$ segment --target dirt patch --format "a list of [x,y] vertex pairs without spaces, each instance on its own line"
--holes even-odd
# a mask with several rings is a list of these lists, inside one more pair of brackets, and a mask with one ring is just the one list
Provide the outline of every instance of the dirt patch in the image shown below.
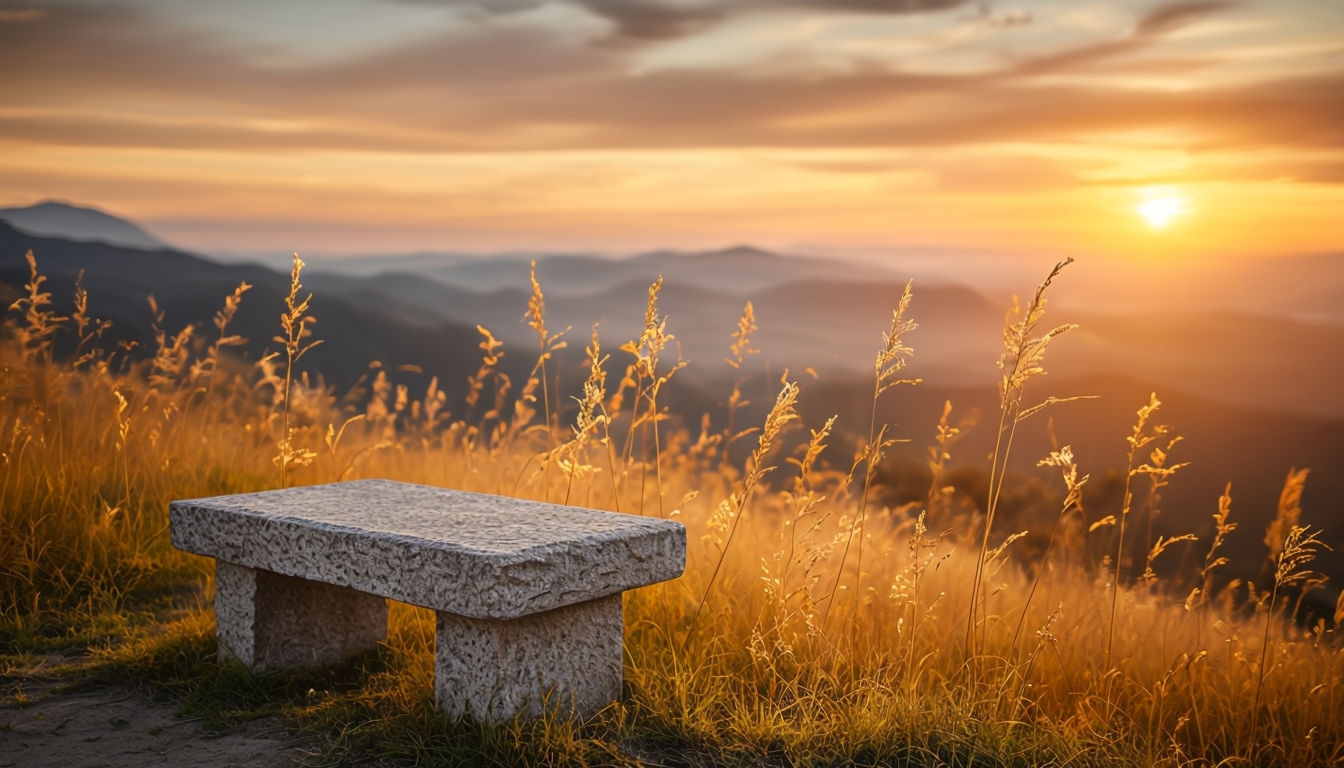
[[143,692],[120,686],[70,689],[61,681],[23,676],[10,676],[3,680],[4,699],[0,701],[0,768],[17,768],[21,766],[54,766],[58,768],[148,768],[154,766],[190,766],[194,768],[232,768],[236,766],[255,766],[259,768],[292,768],[304,755],[312,740],[291,735],[277,718],[262,718],[224,734],[208,732],[198,720],[176,716],[174,705],[153,699]]

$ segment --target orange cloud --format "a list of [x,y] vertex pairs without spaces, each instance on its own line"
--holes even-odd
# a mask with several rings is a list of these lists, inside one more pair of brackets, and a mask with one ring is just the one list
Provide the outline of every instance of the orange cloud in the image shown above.
[[[1041,11],[1030,17],[954,1],[792,0],[785,2],[699,3],[503,0],[453,6],[414,34],[312,55],[157,12],[154,5],[42,3],[0,14],[0,42],[15,70],[0,82],[1,193],[49,188],[56,197],[136,190],[146,210],[187,204],[175,188],[199,190],[196,210],[158,215],[196,223],[227,209],[290,222],[362,216],[403,231],[576,233],[621,225],[655,238],[697,227],[697,237],[743,237],[795,227],[797,237],[866,237],[889,230],[892,209],[920,212],[898,223],[926,241],[960,236],[969,215],[1011,229],[1037,214],[1049,219],[1053,237],[1075,245],[1095,230],[1054,213],[1060,204],[1092,217],[1133,205],[1106,197],[1123,184],[1165,183],[1314,185],[1304,199],[1329,199],[1344,161],[1344,74],[1327,45],[1269,68],[1208,40],[1230,35],[1243,47],[1256,41],[1254,25],[1216,27],[1252,9],[1227,2],[1175,2],[1068,24]],[[950,59],[912,55],[879,59],[839,38],[822,44],[807,37],[785,67],[767,58],[736,64],[658,66],[645,53],[671,43],[726,44],[712,35],[763,35],[788,20],[806,33],[815,20],[853,19],[855,13],[909,26],[924,47],[943,45]],[[1002,242],[997,230],[976,240]]]

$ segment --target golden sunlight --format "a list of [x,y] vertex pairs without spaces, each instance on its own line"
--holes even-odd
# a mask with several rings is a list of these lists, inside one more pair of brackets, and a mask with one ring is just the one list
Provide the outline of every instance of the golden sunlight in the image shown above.
[[1145,199],[1136,206],[1135,210],[1146,222],[1151,229],[1163,230],[1177,217],[1187,212],[1187,202],[1185,198],[1177,194],[1165,190],[1160,192],[1145,194]]

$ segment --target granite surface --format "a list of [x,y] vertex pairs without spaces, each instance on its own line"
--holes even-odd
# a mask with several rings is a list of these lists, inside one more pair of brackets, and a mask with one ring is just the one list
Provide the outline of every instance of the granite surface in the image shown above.
[[233,564],[340,586],[470,618],[515,618],[592,600],[679,576],[685,565],[686,529],[677,522],[381,480],[350,482],[173,502],[169,510],[173,546]]
[[220,660],[235,659],[255,673],[290,667],[312,667],[333,664],[375,649],[387,636],[388,605],[384,598],[351,589],[216,561],[215,609]]
[[484,723],[499,723],[520,715],[526,718],[539,716],[544,708],[580,718],[591,716],[620,696],[622,681],[622,596],[615,595],[513,620],[475,619],[437,612],[435,691],[437,706],[453,719],[469,714]]

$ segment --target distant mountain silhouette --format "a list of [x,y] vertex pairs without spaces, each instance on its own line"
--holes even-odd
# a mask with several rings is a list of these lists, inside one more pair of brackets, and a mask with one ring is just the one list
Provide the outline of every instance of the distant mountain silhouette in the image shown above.
[[[693,364],[684,374],[695,379],[718,376],[746,301],[752,300],[759,328],[752,345],[762,350],[759,360],[768,361],[778,371],[786,367],[855,373],[868,370],[904,286],[893,282],[798,282],[799,276],[783,265],[777,278],[794,280],[777,285],[734,291],[715,266],[705,266],[696,282],[667,277],[659,296],[658,312],[668,318],[667,330],[675,336],[682,356]],[[406,316],[427,323],[432,318],[485,325],[499,338],[521,345],[535,344],[535,332],[522,321],[529,297],[526,271],[521,286],[481,293],[407,273],[390,273],[362,279],[328,274],[314,274],[314,288],[369,302],[397,305]],[[921,362],[949,374],[963,370],[971,353],[986,361],[981,381],[993,370],[1002,312],[991,300],[966,287],[933,285],[917,290],[912,313],[922,321],[917,343]],[[642,332],[649,284],[639,277],[579,297],[551,290],[554,264],[538,263],[538,274],[546,296],[547,325],[554,330],[572,327],[571,338],[584,342],[595,322],[605,346],[613,349]],[[714,281],[726,287],[704,287]]]
[[[573,351],[580,350],[595,322],[608,350],[640,333],[650,281],[665,276],[659,307],[677,341],[676,351],[693,364],[681,376],[702,385],[727,372],[723,360],[745,302],[753,301],[758,324],[752,370],[814,369],[825,376],[848,376],[867,372],[903,286],[904,264],[894,261],[885,269],[780,255],[747,246],[695,253],[659,251],[625,259],[572,255],[541,258],[536,269],[547,298],[547,321],[553,331],[570,325]],[[1187,391],[1229,404],[1344,419],[1344,327],[1289,319],[1314,307],[1309,298],[1274,315],[1190,308],[1158,314],[1120,314],[1054,308],[1051,322],[1078,321],[1082,327],[1057,341],[1046,367],[1057,377],[1102,374],[1140,377],[1162,392]],[[341,302],[418,335],[451,325],[474,339],[474,325],[484,325],[503,341],[527,351],[536,341],[522,318],[528,304],[528,257],[474,258],[423,254],[390,261],[417,268],[365,276],[310,269],[304,281],[324,301]],[[990,297],[964,286],[919,280],[911,313],[921,326],[906,340],[916,349],[909,373],[937,385],[956,386],[993,383],[1006,297]],[[239,265],[227,267],[179,253],[148,271],[156,286],[171,275],[174,288],[153,288],[146,275],[105,259],[95,247],[79,259],[90,278],[124,288],[121,296],[139,303],[152,291],[166,304],[188,284],[207,279],[197,300],[214,305],[231,288],[220,275],[252,275],[250,282],[271,278],[283,290],[283,273]],[[1327,273],[1340,258],[1324,254],[1261,265],[1267,282]],[[1322,278],[1299,287],[1296,295],[1328,300],[1331,289]],[[74,244],[39,248],[60,255]],[[344,369],[325,372],[344,381]]]
[[[386,272],[408,273],[478,293],[527,288],[528,263],[535,258],[548,298],[593,296],[628,282],[649,282],[662,273],[669,285],[695,286],[755,299],[764,290],[794,282],[864,282],[901,283],[912,277],[920,290],[935,285],[964,285],[988,294],[1002,305],[1013,292],[1027,298],[1051,263],[1009,254],[954,254],[946,257],[919,250],[895,250],[882,256],[882,262],[848,260],[787,255],[745,245],[703,252],[660,250],[621,258],[576,254],[496,254],[424,253],[313,259],[315,270],[363,278]],[[1344,252],[1286,255],[1271,258],[1231,257],[1221,260],[1083,259],[1068,269],[1053,297],[1051,306],[1116,316],[1156,313],[1171,315],[1214,312],[1281,317],[1307,324],[1344,325],[1344,303],[1337,299],[1338,276],[1344,271]],[[287,253],[266,262],[282,266]]]
[[[1093,473],[1089,513],[1095,518],[1116,502],[1112,490],[1134,413],[1154,389],[1166,404],[1158,417],[1186,436],[1173,460],[1192,460],[1164,494],[1168,515],[1156,522],[1154,532],[1204,531],[1224,483],[1234,481],[1233,519],[1244,523],[1232,545],[1237,570],[1259,568],[1257,544],[1289,466],[1311,466],[1303,519],[1327,527],[1328,540],[1344,552],[1344,534],[1330,517],[1344,504],[1344,415],[1339,388],[1344,329],[1264,316],[1205,313],[1125,317],[1053,310],[1050,322],[1081,321],[1082,327],[1058,339],[1045,362],[1050,375],[1032,382],[1027,398],[1099,393],[1103,399],[1064,404],[1023,424],[1015,446],[1017,473],[1056,480],[1032,465],[1050,449],[1049,431],[1075,448],[1082,471]],[[751,405],[736,417],[739,425],[758,423],[785,366],[804,384],[801,406],[808,427],[839,414],[834,462],[853,454],[843,446],[867,425],[872,363],[904,281],[817,276],[807,261],[736,249],[727,253],[648,258],[618,269],[625,281],[592,280],[586,293],[567,269],[613,269],[584,259],[537,264],[552,331],[571,324],[570,345],[556,360],[563,401],[578,388],[579,362],[592,323],[597,322],[614,371],[628,361],[619,344],[638,335],[643,322],[649,270],[662,268],[668,276],[658,307],[692,365],[676,377],[661,400],[686,424],[709,412],[716,430],[725,422],[725,403],[734,379],[745,377]],[[466,377],[479,366],[478,322],[507,342],[503,369],[517,382],[525,378],[535,358],[536,337],[523,321],[528,299],[526,262],[474,266],[500,280],[511,269],[519,280],[505,289],[480,291],[406,272],[364,276],[305,273],[320,344],[301,363],[343,394],[377,361],[390,370],[406,363],[424,371],[396,375],[416,393],[436,374],[454,411],[464,395]],[[91,314],[114,321],[113,338],[137,338],[147,353],[152,343],[147,295],[156,296],[170,334],[191,323],[208,337],[210,319],[239,281],[251,283],[232,330],[251,340],[240,354],[253,361],[274,345],[289,275],[255,265],[225,265],[173,249],[148,250],[31,235],[0,222],[0,299],[9,304],[29,277],[24,251],[33,250],[59,313],[68,313],[76,275],[83,270]],[[986,418],[954,452],[957,462],[984,468],[991,443],[1003,304],[963,285],[917,285],[911,313],[921,326],[906,339],[916,351],[907,373],[926,383],[897,389],[883,398],[883,419],[895,424],[894,436],[912,440],[892,446],[886,480],[896,486],[919,484],[901,476],[919,468],[944,399],[951,399],[959,414],[976,407]],[[746,299],[754,301],[759,329],[753,340],[762,351],[738,372],[722,362]],[[768,266],[775,284],[737,284],[723,276],[752,261]],[[1322,565],[1339,573],[1344,566],[1323,557]],[[819,381],[802,372],[805,366],[817,368]]]
[[[509,253],[486,255],[430,251],[310,258],[310,274],[324,273],[345,278],[371,278],[399,272],[480,295],[526,290],[529,265],[534,259],[549,299],[595,297],[629,283],[649,283],[661,273],[669,286],[695,287],[755,300],[766,291],[791,283],[860,282],[901,283],[912,276],[921,290],[937,285],[962,284],[997,297],[1031,289],[1043,264],[1033,267],[1019,257],[989,253],[942,253],[920,249],[896,249],[882,256],[882,264],[778,253],[745,244],[699,252],[657,250],[622,258],[587,254]],[[1068,288],[1056,291],[1055,305],[1114,316],[1158,312],[1173,316],[1210,312],[1287,318],[1308,325],[1344,325],[1344,303],[1338,300],[1338,277],[1344,269],[1343,251],[1256,258],[1230,257],[1220,261],[1194,261],[1087,259],[1068,270]],[[169,247],[136,224],[97,209],[46,200],[33,206],[0,209],[0,219],[31,235],[110,244],[147,250]],[[229,256],[227,261],[251,260],[284,273],[288,252]]]
[[[808,261],[739,251],[720,258],[715,254],[670,256],[639,268],[626,261],[603,263],[606,269],[627,276],[625,280],[575,278],[576,272],[598,268],[586,260],[542,261],[536,267],[546,298],[547,322],[552,331],[570,326],[576,345],[585,341],[594,322],[608,350],[639,336],[647,300],[647,269],[668,268],[658,307],[684,358],[692,363],[683,376],[704,382],[728,371],[723,361],[745,303],[752,300],[758,325],[752,344],[761,351],[751,366],[776,371],[812,368],[824,375],[846,376],[868,372],[905,284],[882,273],[857,278],[846,268],[817,277]],[[1284,317],[1215,311],[1127,315],[1052,309],[1047,323],[1078,322],[1080,327],[1056,341],[1045,366],[1056,376],[1080,376],[1100,373],[1141,378],[1160,391],[1184,390],[1230,404],[1344,419],[1344,327],[1309,323]],[[910,314],[920,325],[905,341],[915,349],[909,374],[939,385],[990,384],[997,379],[1006,298],[998,301],[966,286],[918,282]],[[315,289],[365,304],[394,307],[403,319],[421,324],[445,321],[485,325],[500,339],[525,347],[536,344],[534,332],[522,322],[528,300],[527,265],[505,263],[488,269],[514,270],[517,283],[506,288],[481,291],[411,273],[388,273],[366,278],[316,273],[310,281]],[[736,281],[733,275],[755,259],[776,283]],[[580,293],[580,279],[592,287]]]
[[[208,336],[211,318],[240,281],[252,284],[229,331],[249,339],[241,354],[253,362],[275,345],[271,340],[279,331],[279,319],[290,276],[255,265],[222,265],[185,252],[167,249],[148,251],[111,245],[31,236],[0,221],[0,282],[7,304],[21,292],[29,274],[24,252],[33,251],[40,271],[48,280],[43,287],[52,293],[54,311],[69,314],[76,276],[83,271],[82,285],[89,293],[89,314],[112,321],[111,339],[136,339],[144,353],[152,352],[151,314],[146,299],[152,294],[165,314],[164,327],[171,334],[190,324]],[[479,335],[474,326],[442,320],[410,324],[395,311],[395,306],[360,302],[330,294],[314,295],[312,311],[317,318],[316,337],[324,341],[301,360],[301,369],[320,374],[341,393],[354,384],[375,360],[389,369],[408,364],[422,367],[423,375],[404,375],[405,383],[422,387],[431,375],[440,375],[441,387],[451,399],[465,391],[465,376],[479,365]],[[528,354],[507,349],[503,369],[512,376],[526,375],[532,361]]]
[[[399,256],[329,259],[314,272],[337,273],[342,277],[367,277],[382,273],[407,273],[480,294],[511,290],[527,290],[530,261],[537,260],[537,273],[549,299],[591,297],[630,283],[648,284],[662,274],[667,284],[701,288],[737,294],[758,291],[791,282],[835,277],[853,267],[830,259],[782,255],[747,246],[702,252],[656,251],[625,258],[564,254],[534,256],[506,255],[471,257],[449,254],[418,254]],[[863,273],[894,281],[896,276],[877,266],[860,267]]]
[[133,223],[96,209],[55,201],[46,201],[27,207],[15,207],[0,209],[0,220],[6,221],[16,228],[32,235],[57,237],[72,240],[98,242],[133,248],[152,250],[167,247],[164,243],[158,240]]

